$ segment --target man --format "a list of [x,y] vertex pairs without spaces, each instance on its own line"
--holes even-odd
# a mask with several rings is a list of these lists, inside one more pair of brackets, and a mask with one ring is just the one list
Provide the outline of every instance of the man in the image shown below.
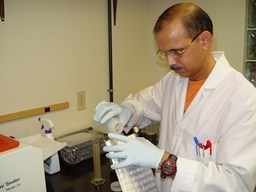
[[111,166],[116,169],[132,165],[146,166],[156,169],[156,179],[159,191],[164,192],[170,191],[174,192],[178,191],[215,192],[219,191],[232,192],[253,191],[256,183],[256,89],[238,72],[230,66],[223,52],[211,52],[213,28],[211,19],[203,10],[194,4],[180,3],[168,8],[158,19],[154,28],[155,39],[159,49],[157,53],[162,57],[167,59],[168,64],[172,70],[155,85],[147,88],[134,95],[129,95],[121,105],[108,102],[101,102],[96,108],[95,120],[103,123],[114,116],[118,116],[121,122],[126,126],[124,131],[128,132],[131,127],[135,125],[142,128],[148,125],[153,121],[160,121],[161,123],[158,148],[145,139],[132,139],[122,135],[109,134],[110,138],[122,141],[123,145],[108,147],[104,148],[109,158],[123,158],[124,162]]

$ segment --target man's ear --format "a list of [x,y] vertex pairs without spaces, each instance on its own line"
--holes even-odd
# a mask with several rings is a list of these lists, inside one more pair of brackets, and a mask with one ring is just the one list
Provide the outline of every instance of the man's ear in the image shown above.
[[213,38],[211,33],[209,31],[206,31],[202,32],[202,33],[199,38],[200,42],[201,44],[202,42],[202,45],[203,49],[208,50],[210,50],[212,46],[212,38]]

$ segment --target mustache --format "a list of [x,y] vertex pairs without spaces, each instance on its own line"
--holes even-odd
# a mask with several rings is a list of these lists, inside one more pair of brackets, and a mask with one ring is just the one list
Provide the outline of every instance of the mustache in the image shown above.
[[178,66],[179,65],[175,64],[171,66],[170,65],[170,69],[176,71],[182,69],[182,67]]

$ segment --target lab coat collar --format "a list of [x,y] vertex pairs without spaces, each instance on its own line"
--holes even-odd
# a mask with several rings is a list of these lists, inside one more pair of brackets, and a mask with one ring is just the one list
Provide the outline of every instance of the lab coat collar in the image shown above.
[[[226,58],[223,51],[216,51],[211,53],[216,61],[216,63],[212,71],[206,80],[201,89],[202,90],[198,92],[201,93],[193,100],[196,100],[196,98],[200,98],[204,96],[207,92],[207,91],[214,90],[221,81],[226,77],[229,72],[233,70],[233,69],[229,64],[229,63]],[[183,88],[181,89],[176,88],[178,89],[176,90],[184,90],[180,92],[182,93],[177,93],[177,97],[185,99],[186,95],[186,91],[188,82],[188,78],[180,77],[182,76],[178,76],[176,86],[179,87],[183,86]],[[182,118],[183,114],[183,111],[184,110],[180,111],[178,119]],[[183,109],[184,107],[184,102],[183,105],[178,107],[179,108]],[[192,105],[197,102],[195,101],[190,104]]]
[[[212,54],[216,62],[216,63],[212,71],[206,80],[202,87],[197,94],[190,105],[185,114],[184,114],[183,110],[178,111],[177,114],[177,122],[187,116],[192,109],[196,106],[207,93],[208,92],[215,89],[219,83],[223,80],[232,69],[224,55],[224,52],[220,51],[212,52]],[[187,89],[188,79],[189,78],[183,79],[183,85],[185,85],[183,88],[183,92],[178,94],[177,97],[183,98],[184,101],[185,99],[186,93],[185,89]],[[184,109],[184,103],[180,103],[180,106],[177,106],[177,109]],[[185,93],[184,95],[181,93]]]
[[230,71],[232,71],[232,68],[226,58],[223,51],[214,51],[216,52],[212,52],[212,54],[214,58],[216,61],[216,63],[213,69],[203,86],[204,89],[215,89],[220,82],[225,78]]

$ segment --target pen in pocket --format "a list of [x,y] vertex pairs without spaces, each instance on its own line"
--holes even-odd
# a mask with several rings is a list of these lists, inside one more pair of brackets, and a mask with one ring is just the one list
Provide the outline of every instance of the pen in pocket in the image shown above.
[[198,138],[196,136],[193,138],[196,145],[196,154],[199,155],[199,143],[200,145]]
[[204,145],[198,141],[200,140],[195,136],[194,138],[193,138],[196,145],[196,154],[200,156],[204,156],[203,157],[205,156],[205,152],[208,151],[209,151],[209,154],[206,155],[209,155],[211,156],[212,154],[212,144],[210,140],[207,140],[206,144]]

